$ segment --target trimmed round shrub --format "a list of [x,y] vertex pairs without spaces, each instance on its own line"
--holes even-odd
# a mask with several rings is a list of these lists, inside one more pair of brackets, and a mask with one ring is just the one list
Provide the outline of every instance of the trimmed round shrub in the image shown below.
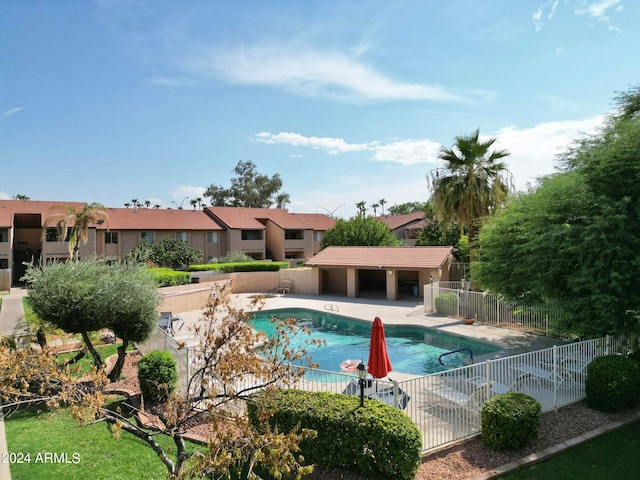
[[143,397],[146,401],[153,402],[160,402],[166,400],[169,395],[176,389],[178,376],[176,363],[169,352],[161,350],[154,350],[143,356],[138,363],[138,377]]
[[587,406],[594,409],[605,412],[614,412],[637,404],[640,396],[640,364],[632,359],[619,355],[605,355],[594,359],[587,367],[587,375],[585,387]]
[[459,300],[457,294],[450,292],[438,295],[434,298],[434,302],[437,313],[447,315],[456,315],[458,312],[458,306]]
[[270,412],[269,423],[283,433],[299,428],[317,431],[317,438],[303,441],[300,446],[306,464],[314,464],[323,468],[345,468],[368,477],[382,476],[396,480],[414,480],[421,463],[422,438],[421,433],[411,419],[402,411],[375,400],[365,399],[364,408],[360,408],[359,396],[303,391],[290,389],[256,395],[247,405],[250,420],[255,429],[261,430],[265,411]]
[[541,405],[537,400],[525,394],[518,392],[511,392],[494,396],[485,402],[481,411],[481,442],[491,449],[497,451],[520,448],[530,443],[538,438],[541,413]]

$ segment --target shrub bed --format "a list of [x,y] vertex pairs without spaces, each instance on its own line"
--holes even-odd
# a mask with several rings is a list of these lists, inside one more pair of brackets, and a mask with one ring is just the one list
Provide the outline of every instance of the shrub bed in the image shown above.
[[359,408],[359,397],[323,392],[311,392],[295,390],[284,390],[256,395],[253,402],[248,403],[249,417],[255,428],[260,428],[260,413],[262,406],[273,413],[269,421],[273,425],[277,425],[280,431],[290,431],[298,426],[318,432],[316,439],[303,441],[300,446],[306,462],[326,468],[346,468],[367,476],[383,475],[398,480],[413,480],[421,464],[421,432],[405,413],[375,400],[365,399],[365,408]]
[[585,387],[587,405],[591,408],[605,412],[613,412],[638,404],[640,396],[640,364],[631,358],[618,355],[605,355],[594,359],[587,367],[587,375]]
[[482,407],[481,416],[481,440],[483,444],[495,451],[520,448],[530,443],[538,438],[541,415],[541,406],[539,402],[530,396],[517,392],[512,392],[504,394],[497,395],[487,400]]

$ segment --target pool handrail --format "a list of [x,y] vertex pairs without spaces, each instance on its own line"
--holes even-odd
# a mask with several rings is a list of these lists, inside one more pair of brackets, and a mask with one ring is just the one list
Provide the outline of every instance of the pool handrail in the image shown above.
[[470,355],[471,364],[475,363],[474,362],[473,352],[470,348],[466,347],[462,348],[451,351],[445,353],[440,355],[438,360],[441,365],[446,366],[442,361],[443,357],[451,354],[466,351],[468,351]]

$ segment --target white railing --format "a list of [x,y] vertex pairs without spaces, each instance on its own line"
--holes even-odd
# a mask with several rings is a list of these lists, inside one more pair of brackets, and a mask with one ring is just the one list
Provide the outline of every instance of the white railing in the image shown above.
[[[450,284],[454,285],[461,282],[438,282],[424,286],[424,312],[436,312],[444,315],[461,318],[471,318],[476,321],[502,327],[549,336],[561,321],[562,313],[560,309],[551,304],[528,305],[505,301],[497,296],[486,292],[478,292],[455,288],[447,288]],[[444,294],[449,294],[444,297],[437,298]]]
[[[491,396],[512,391],[524,393],[536,399],[541,404],[543,413],[585,399],[586,366],[596,357],[611,354],[627,354],[637,349],[640,341],[637,336],[608,336],[601,338],[565,344],[546,349],[493,360],[403,381],[392,381],[373,379],[365,379],[364,392],[367,397],[377,399],[391,406],[402,408],[422,432],[424,452],[433,451],[452,443],[480,433],[480,413],[483,402]],[[360,386],[355,375],[351,374],[299,367],[304,370],[304,375],[289,387],[311,391],[352,394],[358,396],[360,392]],[[178,342],[161,329],[156,329],[149,340],[137,346],[143,354],[155,349],[163,349],[170,352],[178,364],[179,376],[179,386],[184,389],[193,367],[192,362],[195,357],[193,349],[179,347]]]

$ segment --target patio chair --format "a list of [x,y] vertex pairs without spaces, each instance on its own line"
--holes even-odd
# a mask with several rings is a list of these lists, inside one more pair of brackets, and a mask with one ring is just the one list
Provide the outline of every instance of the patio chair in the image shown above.
[[484,383],[474,387],[469,391],[462,391],[443,384],[427,392],[427,402],[430,406],[447,409],[453,408],[458,419],[475,425],[479,422],[481,409],[484,402],[492,396],[491,383]]
[[[388,382],[378,382],[371,379],[365,379],[364,395],[368,398],[380,401],[390,406],[395,406],[394,386],[389,384]],[[348,384],[342,393],[348,395],[360,396],[360,389],[359,380],[354,378]],[[398,408],[405,409],[411,397],[404,391],[398,387]]]

